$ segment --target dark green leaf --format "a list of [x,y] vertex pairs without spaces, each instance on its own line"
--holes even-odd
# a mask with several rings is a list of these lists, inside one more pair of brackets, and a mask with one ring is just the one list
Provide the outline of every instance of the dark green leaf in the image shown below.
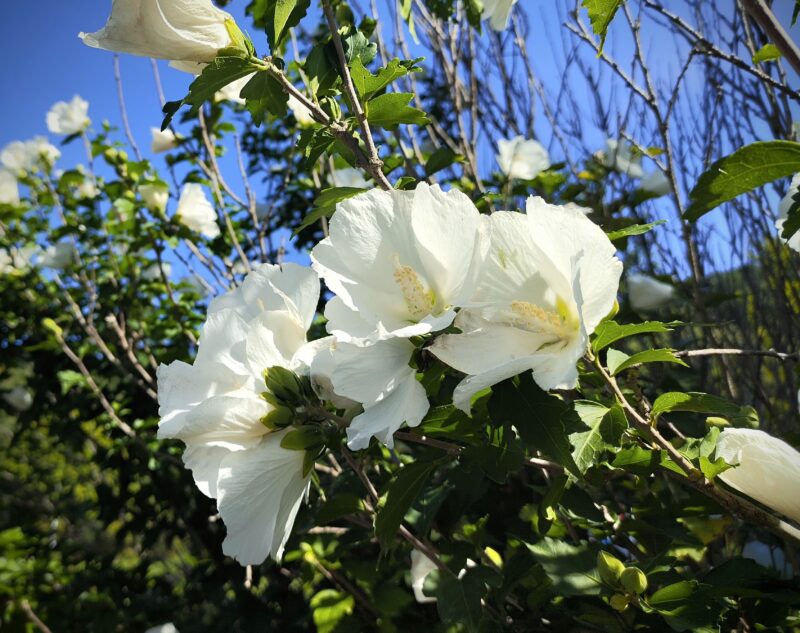
[[310,5],[310,0],[267,0],[264,18],[266,25],[266,30],[271,52],[275,54],[292,27],[296,26],[305,15]]
[[442,459],[430,462],[416,462],[406,465],[401,469],[390,483],[386,492],[386,501],[383,507],[378,511],[375,521],[375,534],[383,550],[388,549],[398,530],[405,515],[422,489],[432,472],[441,464]]
[[800,171],[800,143],[781,140],[752,143],[715,162],[700,178],[690,194],[691,203],[685,214],[686,219],[695,221],[724,202],[781,178],[790,176]]
[[421,69],[414,66],[420,59],[402,62],[396,58],[391,60],[386,66],[379,69],[376,75],[372,74],[365,66],[360,58],[356,58],[350,65],[351,77],[358,92],[363,100],[368,100],[376,93],[385,88],[396,79],[412,71],[420,71]]
[[286,116],[288,100],[288,94],[283,91],[280,83],[266,72],[257,72],[243,88],[240,96],[246,100],[246,106],[251,115],[255,125],[259,127],[266,117],[268,112],[278,117]]
[[664,413],[672,411],[684,411],[724,416],[730,420],[734,426],[744,426],[753,427],[758,425],[758,418],[754,408],[747,406],[741,407],[722,398],[704,393],[692,392],[685,393],[681,392],[668,392],[659,396],[654,403],[651,414],[655,420]]
[[314,93],[319,97],[331,89],[339,78],[337,67],[331,57],[331,51],[332,45],[329,43],[322,43],[314,46],[308,54],[305,64],[305,69],[310,81],[310,87]]
[[635,324],[628,324],[622,325],[614,321],[605,321],[598,326],[595,331],[595,338],[592,344],[592,350],[597,353],[606,347],[619,340],[634,335],[646,333],[661,333],[670,332],[672,327],[682,324],[678,322],[665,323],[656,321],[651,321]]
[[342,40],[346,63],[350,66],[357,58],[366,67],[375,57],[377,53],[377,44],[369,41],[367,37],[360,31],[356,31],[352,34]]
[[280,447],[290,450],[305,450],[320,446],[323,444],[323,437],[318,426],[313,426],[307,425],[291,429],[281,438]]
[[481,601],[486,593],[486,587],[480,574],[473,573],[471,568],[460,578],[437,569],[430,573],[426,579],[424,589],[426,595],[437,597],[437,607],[443,623],[452,626],[461,624],[469,633],[478,633],[482,612]]
[[505,381],[494,387],[490,404],[495,422],[512,422],[527,446],[541,451],[560,464],[578,478],[581,474],[572,456],[572,448],[567,437],[565,422],[566,416],[575,414],[570,407],[560,399],[541,390],[533,381],[531,372],[526,372],[517,378]]
[[425,169],[426,176],[431,176],[439,171],[448,167],[461,158],[459,155],[447,146],[442,146],[432,153],[426,162]]
[[654,608],[660,611],[672,611],[686,603],[697,587],[697,582],[693,581],[679,581],[679,582],[668,585],[658,590],[650,596],[648,603]]
[[295,234],[324,217],[330,217],[334,212],[337,204],[343,200],[347,199],[365,191],[364,189],[353,187],[335,187],[324,190],[315,200],[315,208],[304,218],[302,223],[295,230]]
[[333,521],[340,518],[364,510],[364,504],[360,497],[354,494],[346,492],[340,492],[326,501],[319,509],[316,514],[316,520],[317,524],[322,525]]
[[674,354],[674,350],[668,349],[654,349],[642,351],[629,356],[627,354],[610,348],[607,352],[607,366],[612,375],[616,375],[624,370],[637,365],[656,362],[665,362],[678,364],[687,367],[688,365]]
[[525,544],[545,570],[552,583],[551,591],[556,595],[563,596],[588,595],[596,595],[600,593],[602,584],[597,572],[596,563],[596,554],[585,545],[572,545],[562,541],[545,537],[540,541],[532,545]]
[[365,104],[366,113],[369,123],[374,126],[389,129],[393,129],[402,124],[426,125],[429,121],[424,112],[408,105],[414,95],[410,93],[388,93],[378,96]]

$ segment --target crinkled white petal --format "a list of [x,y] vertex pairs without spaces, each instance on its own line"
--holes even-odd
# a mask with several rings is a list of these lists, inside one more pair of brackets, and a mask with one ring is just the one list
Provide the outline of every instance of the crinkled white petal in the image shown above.
[[221,462],[217,485],[218,509],[228,532],[223,547],[224,553],[233,557],[243,565],[260,564],[268,555],[274,560],[280,560],[301,503],[308,489],[310,476],[304,477],[302,472],[305,451],[295,451],[282,448],[280,443],[286,431],[266,435],[258,445],[248,450],[228,454]]
[[16,178],[13,173],[4,169],[0,169],[0,204],[5,204],[13,206],[16,206],[20,204],[20,196],[18,183]]
[[176,212],[177,220],[191,230],[198,232],[210,239],[216,238],[221,233],[217,220],[217,216],[213,206],[208,199],[202,186],[195,183],[188,183],[183,187]]
[[228,13],[215,7],[210,0],[113,0],[111,14],[105,26],[97,32],[78,34],[84,43],[91,47],[161,59],[200,62],[211,62],[219,50],[229,45],[231,40],[224,22],[232,18]]
[[411,567],[410,572],[412,589],[417,603],[429,603],[436,602],[437,598],[426,596],[423,591],[424,583],[428,575],[437,568],[436,564],[424,554],[415,548],[411,553]]
[[403,377],[385,397],[373,404],[364,405],[364,412],[354,418],[347,429],[348,445],[352,450],[360,450],[368,447],[372,437],[389,447],[393,447],[393,434],[405,424],[410,427],[419,425],[430,407],[424,388],[412,373]]
[[[779,216],[775,224],[777,230],[779,235],[782,233],[784,224],[788,217],[788,213],[793,203],[793,196],[797,194],[800,189],[800,174],[796,174],[792,179],[787,194],[780,201],[778,210]],[[800,230],[791,236],[786,242],[788,246],[796,251],[800,252]]]
[[[541,144],[534,140],[526,139],[522,136],[517,136],[511,139],[498,141],[498,150],[497,161],[504,174],[510,178],[527,180],[535,178],[541,172],[549,168],[550,164],[549,154]],[[497,0],[503,2],[509,0]]]
[[88,116],[89,103],[76,94],[70,102],[58,102],[52,106],[46,117],[46,121],[48,129],[51,133],[65,135],[70,135],[78,133],[84,130],[91,122]]
[[604,164],[608,167],[616,170],[633,178],[643,178],[644,172],[641,163],[642,159],[640,155],[635,155],[631,144],[626,140],[608,139],[606,142],[606,150],[604,153]]
[[661,308],[670,302],[674,295],[675,291],[674,287],[669,284],[665,283],[646,275],[636,274],[632,274],[627,276],[627,282],[630,300],[632,306],[635,310],[643,312],[657,310]]
[[795,521],[800,523],[800,495],[796,494],[800,489],[800,453],[787,443],[760,430],[739,428],[726,428],[719,436],[716,448],[716,456],[723,458],[726,463],[738,465],[717,475],[722,481],[734,488]]
[[178,146],[178,137],[171,129],[161,130],[155,127],[151,127],[151,151],[154,153],[162,153],[173,149]]
[[518,0],[483,0],[484,7],[482,17],[485,20],[489,20],[493,30],[498,31],[502,31],[507,28],[512,10]]
[[335,187],[347,187],[367,189],[371,188],[370,184],[365,178],[362,171],[356,168],[343,168],[339,169],[334,169],[331,174],[331,184]]

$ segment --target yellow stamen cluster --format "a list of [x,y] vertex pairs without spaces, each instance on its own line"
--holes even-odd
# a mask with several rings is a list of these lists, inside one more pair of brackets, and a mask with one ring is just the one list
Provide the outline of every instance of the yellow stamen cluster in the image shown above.
[[435,297],[432,290],[426,290],[423,284],[415,270],[409,266],[402,266],[398,265],[393,275],[396,282],[400,288],[409,312],[413,319],[418,320],[431,313],[432,313],[435,302]]
[[539,306],[525,301],[516,300],[511,302],[511,310],[514,316],[512,323],[515,327],[531,332],[549,335],[554,338],[554,342],[558,340],[567,341],[575,334],[576,323],[570,312],[560,305],[558,311],[547,311]]

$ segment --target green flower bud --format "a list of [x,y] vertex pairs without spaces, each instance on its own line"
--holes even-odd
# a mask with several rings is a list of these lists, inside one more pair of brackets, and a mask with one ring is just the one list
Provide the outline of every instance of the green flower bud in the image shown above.
[[267,368],[264,372],[265,383],[268,390],[274,394],[281,402],[294,405],[302,403],[304,399],[304,386],[300,379],[291,371],[283,367],[277,366]]
[[618,559],[607,552],[601,551],[597,557],[597,566],[599,574],[603,582],[612,586],[618,586],[620,577],[625,568],[624,564]]
[[620,575],[620,582],[627,593],[640,595],[647,589],[648,581],[646,576],[643,571],[636,567],[627,567]]
[[277,406],[264,416],[261,419],[261,423],[269,429],[271,430],[275,430],[286,427],[292,423],[294,416],[294,411],[284,406]]
[[612,608],[616,610],[621,612],[626,610],[629,605],[630,601],[629,596],[622,594],[614,594],[610,599],[610,604]]

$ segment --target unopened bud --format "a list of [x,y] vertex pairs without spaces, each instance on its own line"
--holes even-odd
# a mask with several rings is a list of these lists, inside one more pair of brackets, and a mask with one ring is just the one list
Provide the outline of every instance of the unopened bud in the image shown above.
[[616,610],[621,612],[626,610],[629,605],[630,601],[629,596],[622,594],[614,594],[610,599],[610,604],[612,608]]
[[620,575],[620,582],[627,593],[637,595],[641,594],[647,589],[648,581],[646,576],[643,571],[636,567],[627,567]]
[[599,574],[603,582],[614,587],[618,585],[621,573],[626,569],[624,565],[619,559],[604,551],[600,551],[597,557],[597,565]]

